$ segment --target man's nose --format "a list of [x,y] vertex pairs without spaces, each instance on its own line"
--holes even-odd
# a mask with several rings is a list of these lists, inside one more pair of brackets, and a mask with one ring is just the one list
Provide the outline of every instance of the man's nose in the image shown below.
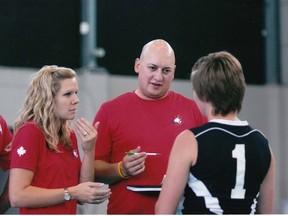
[[159,81],[161,81],[163,78],[162,69],[160,68],[159,67],[155,73],[154,78]]

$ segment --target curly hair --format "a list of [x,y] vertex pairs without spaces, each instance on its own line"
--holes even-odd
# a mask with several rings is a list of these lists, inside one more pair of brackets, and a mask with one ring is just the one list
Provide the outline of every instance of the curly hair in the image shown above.
[[71,142],[70,138],[71,128],[71,121],[65,121],[65,123],[62,123],[56,114],[55,109],[54,97],[60,88],[60,81],[76,77],[75,71],[69,68],[59,67],[55,65],[42,67],[38,72],[34,74],[30,83],[27,90],[25,99],[24,104],[19,113],[19,115],[14,124],[14,130],[15,134],[26,122],[33,120],[37,126],[41,129],[44,135],[47,145],[50,150],[58,152],[57,144],[63,143],[64,148],[71,149]]

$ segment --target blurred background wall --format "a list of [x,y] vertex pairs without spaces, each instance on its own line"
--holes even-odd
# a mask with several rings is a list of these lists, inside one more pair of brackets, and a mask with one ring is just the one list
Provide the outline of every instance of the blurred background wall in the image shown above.
[[[153,39],[162,38],[168,41],[175,50],[177,67],[175,80],[172,89],[192,98],[192,89],[188,78],[192,64],[202,55],[221,50],[228,50],[239,59],[243,67],[247,83],[247,89],[242,111],[240,115],[242,120],[247,119],[251,125],[263,131],[269,139],[276,158],[277,168],[276,184],[275,213],[288,213],[288,189],[287,185],[288,175],[287,167],[288,133],[288,108],[287,88],[288,78],[288,29],[284,22],[288,17],[288,0],[256,0],[252,1],[238,0],[222,0],[218,1],[210,0],[148,0],[144,2],[128,0],[119,1],[107,0],[0,0],[0,95],[1,101],[0,112],[11,127],[24,100],[26,89],[32,74],[45,64],[54,64],[74,68],[77,72],[80,91],[80,106],[78,117],[82,116],[92,121],[96,112],[102,103],[125,92],[135,90],[137,83],[137,77],[133,70],[134,59],[139,55],[144,44]],[[99,205],[86,205],[79,207],[79,214],[106,214],[106,203]],[[0,173],[0,187],[7,177],[7,173]],[[18,209],[10,209],[8,213],[17,213]]]

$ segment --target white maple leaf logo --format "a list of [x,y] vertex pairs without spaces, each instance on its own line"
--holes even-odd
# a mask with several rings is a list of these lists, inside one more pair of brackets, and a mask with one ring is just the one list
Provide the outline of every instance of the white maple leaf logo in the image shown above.
[[26,151],[22,145],[17,151],[17,152],[20,157],[26,153]]

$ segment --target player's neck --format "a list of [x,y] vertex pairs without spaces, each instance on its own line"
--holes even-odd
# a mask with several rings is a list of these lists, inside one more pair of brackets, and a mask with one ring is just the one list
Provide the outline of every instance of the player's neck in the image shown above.
[[236,113],[229,113],[228,115],[224,116],[220,114],[214,115],[212,115],[212,114],[207,117],[209,121],[215,119],[220,119],[234,121],[238,121],[240,120],[237,115]]

